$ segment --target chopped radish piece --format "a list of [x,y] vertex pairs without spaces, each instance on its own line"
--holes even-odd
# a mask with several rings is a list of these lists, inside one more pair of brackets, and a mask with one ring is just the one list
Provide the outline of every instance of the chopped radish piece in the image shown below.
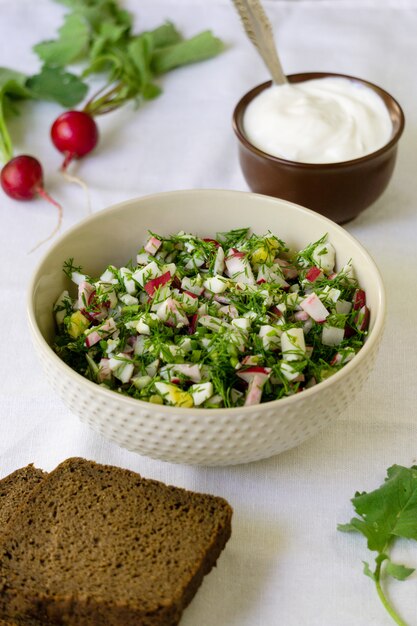
[[220,319],[210,315],[203,315],[198,318],[198,323],[213,331],[218,332],[222,328],[226,328],[231,326],[228,323]]
[[102,283],[106,283],[117,284],[118,280],[116,276],[117,273],[117,269],[113,266],[109,266],[105,271],[100,277],[100,282]]
[[262,340],[263,346],[265,350],[272,350],[277,349],[280,345],[280,336],[282,331],[276,327],[269,325],[261,325],[259,332],[259,336]]
[[212,238],[203,238],[202,240],[206,242],[210,242],[212,243],[218,248],[220,247],[220,243],[216,240]]
[[140,334],[137,338],[134,348],[134,353],[139,356],[144,354],[146,352],[145,345],[146,337]]
[[301,308],[305,311],[317,322],[322,322],[329,316],[329,312],[324,306],[316,294],[312,293],[303,300],[300,303]]
[[225,254],[223,248],[219,246],[217,251],[215,260],[213,268],[214,274],[222,275],[224,273],[225,267]]
[[354,322],[358,330],[362,332],[366,331],[368,329],[370,316],[370,312],[367,306],[365,304],[358,312],[355,317]]
[[136,293],[137,289],[135,282],[132,278],[132,273],[128,268],[124,267],[120,268],[120,273],[122,277],[126,290],[128,294],[133,295]]
[[99,363],[99,368],[97,376],[99,382],[103,382],[105,380],[110,380],[111,378],[111,370],[109,364],[109,359],[105,358],[102,358]]
[[143,318],[139,318],[139,319],[136,323],[135,321],[136,327],[135,325],[136,330],[139,335],[145,335],[150,336],[151,332],[149,324],[146,323]]
[[222,306],[219,308],[219,312],[223,315],[224,315],[228,316],[233,319],[238,317],[240,315],[239,314],[235,306],[230,304],[228,305]]
[[201,373],[201,369],[200,365],[196,364],[182,363],[184,364],[167,364],[165,367],[167,370],[173,373],[177,376],[182,376],[196,383],[200,382],[202,377]]
[[281,339],[281,347],[283,358],[287,361],[299,360],[305,357],[306,353],[306,349],[303,328],[294,327],[282,332]]
[[203,284],[206,289],[213,293],[218,294],[223,293],[228,287],[228,281],[224,277],[215,275],[217,276],[210,277],[205,280]]
[[150,280],[144,285],[144,289],[151,298],[157,289],[167,283],[171,280],[171,275],[169,271]]
[[120,296],[119,295],[119,299],[127,306],[137,305],[139,302],[138,298],[135,297],[129,294],[124,294]]
[[341,291],[338,289],[334,288],[330,288],[327,286],[323,289],[322,293],[326,294],[326,300],[330,300],[331,302],[336,303],[341,295]]
[[128,383],[133,374],[134,369],[134,365],[131,361],[130,358],[123,353],[120,353],[113,357],[109,360],[109,367],[115,377],[123,383]]
[[306,321],[310,318],[309,314],[305,311],[301,310],[302,311],[296,311],[294,314],[294,319],[298,321]]
[[253,274],[250,264],[245,254],[240,252],[233,252],[232,255],[227,257],[225,261],[228,276],[235,282],[246,284],[255,284],[255,280]]
[[274,259],[274,263],[278,264],[281,268],[284,278],[288,279],[289,280],[297,278],[299,272],[298,271],[295,267],[290,264],[287,260],[279,258]]
[[149,240],[147,242],[144,247],[144,250],[150,254],[150,255],[155,256],[156,252],[158,251],[162,244],[160,240],[153,236],[151,236]]
[[315,266],[312,266],[307,272],[305,277],[309,282],[313,282],[323,275],[321,269]]
[[117,330],[117,326],[113,318],[109,318],[99,327],[92,330],[88,329],[86,332],[85,345],[89,348],[97,343],[103,339],[110,336]]
[[78,300],[76,305],[78,309],[83,309],[91,305],[92,301],[93,302],[96,291],[95,287],[90,283],[85,281],[81,281],[78,286]]
[[80,285],[81,283],[86,281],[87,277],[85,275],[75,271],[71,273],[71,279],[75,284]]
[[132,384],[139,390],[143,389],[144,388],[151,382],[152,378],[148,375],[145,375],[141,376],[134,376],[131,380]]
[[245,357],[244,357],[241,363],[243,365],[258,365],[259,361],[262,357],[259,355],[249,355]]
[[336,313],[341,314],[349,314],[352,308],[352,303],[349,302],[344,300],[338,300],[336,303],[335,307]]
[[319,268],[321,268],[325,274],[329,274],[334,270],[335,260],[335,249],[331,243],[326,242],[316,246],[312,254],[312,258]]
[[143,253],[139,253],[136,258],[138,266],[139,265],[145,265],[149,264],[152,260],[152,256],[149,253],[145,252],[141,252]]
[[200,405],[210,398],[213,394],[213,386],[211,382],[201,383],[192,385],[189,389],[189,392],[192,396],[195,407]]
[[227,305],[228,304],[230,304],[230,298],[226,296],[217,294],[215,294],[214,299],[216,302]]
[[331,326],[324,324],[322,331],[322,341],[323,345],[332,346],[338,345],[344,338],[345,330],[344,328],[339,328]]
[[[265,282],[277,284],[284,288],[290,287],[284,278],[281,272],[275,271],[272,267],[265,265],[260,265],[257,276],[257,284],[262,284],[260,283]],[[279,266],[276,267],[279,269]]]
[[194,299],[198,299],[198,297],[195,293],[185,290],[183,293]]
[[232,319],[231,324],[235,327],[240,329],[244,331],[248,331],[250,329],[251,325],[251,320],[248,318],[241,317],[237,317],[237,318]]
[[263,384],[269,379],[271,372],[271,368],[267,367],[258,366],[254,365],[238,372],[237,376],[249,384],[255,376],[262,380]]
[[188,329],[187,329],[189,334],[194,334],[196,331],[198,320],[198,315],[196,312],[191,318]]
[[365,291],[361,289],[357,289],[355,292],[353,302],[353,308],[354,310],[358,310],[365,306],[366,304],[366,295]]
[[298,377],[300,375],[300,371],[292,364],[295,362],[283,361],[280,364],[280,368],[283,374],[287,380],[291,381],[295,381]]
[[178,302],[171,298],[169,298],[159,305],[157,312],[157,317],[168,325],[178,328],[189,325],[189,321]]
[[342,365],[352,360],[356,353],[354,349],[353,348],[348,347],[344,349],[343,349],[339,352],[336,353],[330,362],[331,367],[332,366],[337,365]]
[[237,376],[249,384],[244,405],[249,406],[260,403],[261,401],[263,387],[270,376],[271,369],[257,366],[253,366],[237,373]]
[[199,296],[203,293],[204,289],[204,287],[195,280],[192,279],[186,276],[183,278],[181,282],[181,287],[182,289],[193,293]]
[[132,278],[142,287],[150,280],[157,277],[161,275],[161,271],[158,266],[153,260],[149,264],[133,273]]

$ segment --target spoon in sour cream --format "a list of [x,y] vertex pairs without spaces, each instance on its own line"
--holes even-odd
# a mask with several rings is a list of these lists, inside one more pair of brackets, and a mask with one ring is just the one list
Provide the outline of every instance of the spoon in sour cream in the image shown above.
[[272,26],[261,4],[260,0],[232,0],[241,18],[245,30],[249,38],[260,54],[271,75],[273,82],[277,85],[282,85],[288,82],[283,70],[279,57],[275,43]]

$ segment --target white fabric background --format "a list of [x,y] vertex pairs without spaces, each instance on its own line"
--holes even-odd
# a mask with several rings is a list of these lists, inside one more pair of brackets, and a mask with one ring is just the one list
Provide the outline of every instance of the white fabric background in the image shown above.
[[[223,469],[177,466],[147,459],[118,448],[79,423],[48,387],[30,344],[25,315],[26,287],[35,264],[45,250],[29,256],[25,253],[52,228],[55,218],[54,208],[41,201],[17,204],[1,194],[0,207],[0,476],[30,462],[49,470],[72,454],[133,469],[148,477],[226,497],[234,507],[233,536],[213,573],[208,577],[183,618],[183,626],[387,626],[392,622],[380,605],[369,579],[363,576],[361,560],[370,558],[362,538],[336,532],[336,524],[352,517],[350,499],[356,490],[371,490],[383,481],[386,468],[394,463],[409,465],[417,462],[416,304],[417,230],[416,169],[417,123],[417,1],[265,0],[265,6],[273,22],[286,72],[317,70],[343,72],[369,79],[389,90],[401,103],[408,119],[393,180],[383,197],[347,227],[372,253],[384,276],[388,298],[388,323],[378,362],[363,392],[339,420],[301,447],[257,464]],[[129,0],[125,5],[137,14],[137,29],[151,28],[170,17],[188,36],[209,27],[227,42],[227,51],[215,60],[173,72],[162,80],[164,95],[136,111],[131,106],[99,120],[102,137],[96,152],[77,166],[77,173],[89,182],[94,211],[127,198],[170,189],[205,187],[247,189],[238,166],[235,141],[230,124],[232,109],[243,92],[266,79],[268,74],[244,35],[229,0]],[[29,72],[39,67],[30,44],[53,36],[65,9],[49,0],[0,0],[0,64]],[[63,231],[85,216],[84,197],[78,187],[64,184],[56,172],[61,158],[49,142],[49,124],[61,112],[57,105],[28,103],[25,115],[11,126],[17,152],[32,152],[43,160],[49,190],[65,207]],[[391,581],[387,588],[409,626],[417,626],[417,574],[404,583]],[[403,541],[398,548],[407,564],[417,566],[417,545]]]

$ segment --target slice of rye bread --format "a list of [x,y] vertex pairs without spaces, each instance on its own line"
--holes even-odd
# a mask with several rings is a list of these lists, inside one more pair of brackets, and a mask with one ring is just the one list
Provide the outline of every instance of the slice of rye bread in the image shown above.
[[[46,477],[46,473],[31,464],[23,468],[17,470],[11,474],[0,480],[0,534],[4,531],[6,526],[13,517],[21,509],[32,490]],[[42,625],[38,622],[29,618],[22,621],[18,618],[8,620],[0,618],[0,626],[47,626],[46,624]]]
[[46,474],[42,470],[35,468],[32,464],[17,470],[11,474],[0,480],[0,534],[1,534],[13,515],[23,504],[33,489],[37,485],[45,478]]
[[57,624],[84,626],[175,626],[179,621],[183,610],[194,596],[204,576],[211,570],[230,536],[232,509],[223,498],[193,492],[145,479],[130,471],[75,458],[60,464],[32,493],[19,519],[14,520],[13,531],[4,535],[0,544],[0,615],[30,616]]

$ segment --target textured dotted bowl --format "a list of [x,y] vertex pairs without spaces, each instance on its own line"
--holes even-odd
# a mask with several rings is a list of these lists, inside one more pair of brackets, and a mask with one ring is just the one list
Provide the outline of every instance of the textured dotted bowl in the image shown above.
[[[297,445],[311,437],[342,413],[358,392],[372,369],[383,332],[385,313],[385,294],[379,271],[365,249],[341,227],[321,215],[283,200],[249,193],[217,190],[190,190],[163,193],[131,200],[105,210],[85,220],[58,239],[36,269],[29,289],[28,308],[29,324],[34,346],[49,382],[69,409],[106,438],[128,449],[153,458],[172,462],[201,465],[225,465],[249,462],[272,456]],[[182,229],[206,237],[214,236],[216,232],[249,225],[259,235],[271,230],[293,248],[299,249],[327,233],[336,250],[338,268],[352,259],[360,283],[367,292],[367,301],[371,310],[370,333],[364,346],[352,361],[332,377],[316,386],[294,396],[256,406],[230,409],[188,409],[154,405],[120,395],[85,379],[60,360],[51,347],[55,333],[52,306],[57,297],[69,284],[62,271],[63,262],[72,256],[90,275],[97,275],[110,263],[121,266],[134,257],[149,229],[167,235]]]

